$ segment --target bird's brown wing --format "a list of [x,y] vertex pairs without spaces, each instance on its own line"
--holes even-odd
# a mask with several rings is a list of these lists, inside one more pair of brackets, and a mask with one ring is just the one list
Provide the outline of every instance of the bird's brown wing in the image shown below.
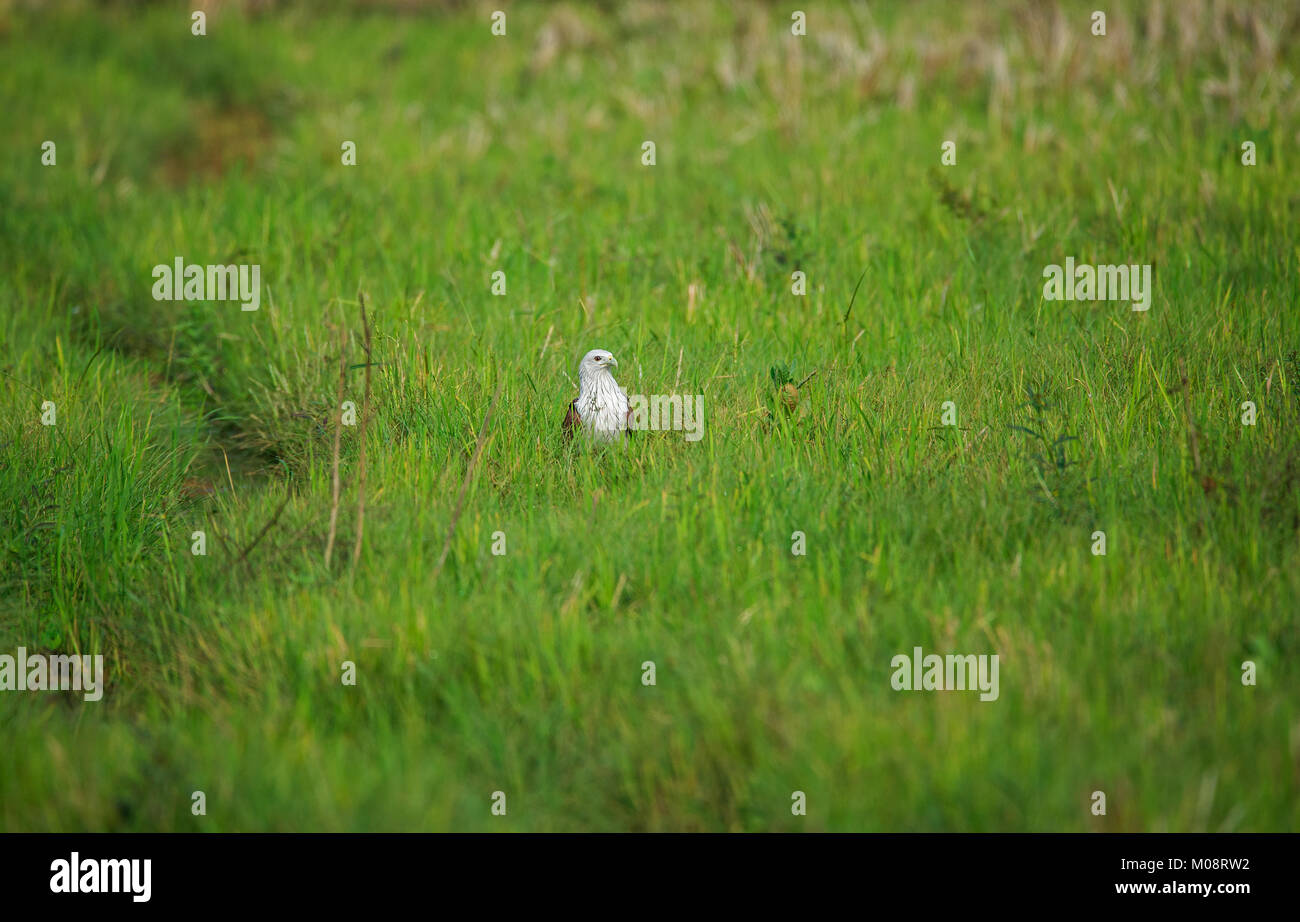
[[576,409],[576,401],[569,404],[568,411],[563,420],[562,427],[562,431],[565,438],[571,439],[581,426],[581,420]]

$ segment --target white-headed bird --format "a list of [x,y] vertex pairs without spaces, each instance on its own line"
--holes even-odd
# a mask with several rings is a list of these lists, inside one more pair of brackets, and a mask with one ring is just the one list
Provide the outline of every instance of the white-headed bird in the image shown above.
[[580,362],[578,371],[579,387],[578,397],[571,403],[563,422],[563,432],[569,439],[580,430],[589,437],[599,441],[619,440],[627,429],[630,412],[627,394],[617,383],[609,370],[619,364],[610,352],[596,348],[587,353]]

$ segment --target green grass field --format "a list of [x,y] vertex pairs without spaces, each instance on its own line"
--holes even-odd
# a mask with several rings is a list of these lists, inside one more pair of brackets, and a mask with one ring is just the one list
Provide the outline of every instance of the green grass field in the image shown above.
[[[487,6],[211,4],[206,36],[192,36],[189,5],[0,3],[0,651],[102,654],[108,690],[97,703],[70,693],[0,692],[0,830],[659,830],[1244,831],[1300,829],[1300,244],[1299,9],[1276,3],[1109,3],[1106,36],[1091,34],[1091,4],[509,4],[502,38]],[[704,439],[642,432],[622,447],[565,442],[559,432],[583,352],[610,349],[629,393],[704,395]],[[175,261],[261,265],[261,305],[154,300],[151,267]],[[1000,656],[1000,696],[893,690],[891,658],[923,651]],[[1076,262],[1154,265],[1152,305],[1043,299],[1044,266]],[[341,427],[336,540],[327,566],[341,362],[359,425]],[[793,412],[777,394],[773,368],[802,383]],[[790,7],[807,11],[807,35],[792,36]]]

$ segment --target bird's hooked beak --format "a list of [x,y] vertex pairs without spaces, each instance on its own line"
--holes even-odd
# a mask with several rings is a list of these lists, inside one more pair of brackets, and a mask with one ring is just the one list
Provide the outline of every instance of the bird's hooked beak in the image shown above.
[[608,360],[608,364],[614,367],[618,367],[618,362],[616,358],[611,355]]

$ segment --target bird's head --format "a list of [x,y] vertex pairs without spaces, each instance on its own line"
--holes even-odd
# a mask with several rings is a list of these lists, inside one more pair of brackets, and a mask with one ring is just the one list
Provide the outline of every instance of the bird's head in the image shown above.
[[602,373],[609,374],[609,369],[617,367],[617,361],[610,352],[600,349],[595,349],[588,352],[583,358],[579,367],[579,378],[587,378]]

